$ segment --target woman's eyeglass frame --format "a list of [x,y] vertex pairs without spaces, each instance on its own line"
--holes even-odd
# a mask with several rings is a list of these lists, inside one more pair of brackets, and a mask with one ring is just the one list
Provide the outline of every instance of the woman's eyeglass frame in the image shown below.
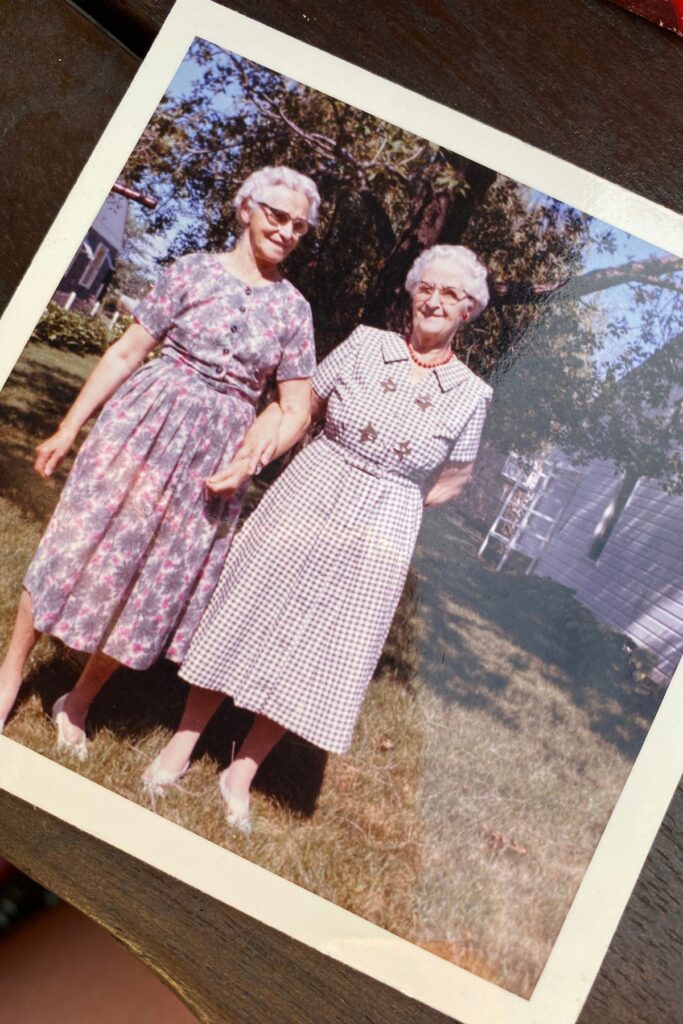
[[461,293],[451,286],[442,285],[438,285],[431,282],[420,280],[416,285],[413,293],[414,297],[421,301],[431,299],[435,292],[444,308],[451,308],[468,299],[474,308],[476,304],[475,300],[466,292]]
[[275,226],[282,227],[286,227],[291,224],[293,233],[295,237],[300,238],[306,234],[312,225],[307,221],[301,218],[294,218],[288,213],[261,200],[256,199],[252,197],[253,201],[262,208],[269,222]]

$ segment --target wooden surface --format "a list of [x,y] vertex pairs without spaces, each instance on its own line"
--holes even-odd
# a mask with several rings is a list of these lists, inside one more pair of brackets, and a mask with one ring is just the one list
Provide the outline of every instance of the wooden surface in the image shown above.
[[0,36],[0,94],[3,98],[3,115],[0,121],[0,175],[2,198],[0,205],[0,234],[3,252],[0,270],[0,310],[5,306],[135,72],[138,62],[88,21],[60,0],[0,0],[2,32]]
[[[298,0],[232,0],[227,6],[465,113],[678,210],[683,211],[683,176],[674,171],[680,165],[681,103],[683,92],[683,57],[679,38],[603,0],[432,0],[414,3],[407,0],[333,0],[315,5]],[[140,56],[172,6],[172,0],[77,0],[101,22],[106,9],[108,25]]]
[[311,949],[182,884],[46,814],[39,814],[25,803],[0,791],[0,848],[8,859],[101,923],[166,980],[201,1020],[215,1024],[302,1024],[446,1024],[451,1020],[423,1006]]
[[[469,0],[463,3],[341,0],[313,7],[300,0],[237,0],[230,6],[469,114],[683,212],[683,188],[676,151],[682,134],[683,52],[679,39],[601,0]],[[399,1021],[436,1024],[444,1018],[169,879],[0,792],[0,852],[106,926],[167,980],[204,1021],[318,1024]],[[5,97],[0,153],[4,203],[0,206],[0,233],[5,242],[0,276],[0,307],[4,306],[134,72],[136,59],[61,0],[1,0],[0,93]],[[683,789],[679,789],[581,1018],[581,1024],[680,1024],[683,999],[683,895],[682,862]],[[170,6],[170,0],[81,0],[135,53],[142,55]]]

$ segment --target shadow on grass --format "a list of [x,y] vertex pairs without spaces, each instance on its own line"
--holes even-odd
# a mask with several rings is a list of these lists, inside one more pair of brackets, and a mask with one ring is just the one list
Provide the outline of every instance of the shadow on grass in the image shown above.
[[598,622],[569,589],[547,578],[523,575],[513,570],[498,573],[475,556],[482,536],[454,513],[443,510],[427,515],[415,566],[420,580],[419,602],[423,655],[419,668],[422,679],[446,700],[471,709],[482,709],[512,730],[523,728],[526,704],[506,699],[518,672],[542,672],[542,676],[588,715],[591,729],[632,761],[636,758],[663,693],[642,677],[631,643],[619,632]]
[[[417,556],[377,670],[409,689],[417,674],[447,701],[485,712],[511,730],[523,729],[527,705],[509,697],[516,674],[535,674],[565,694],[588,715],[592,730],[634,760],[662,695],[649,684],[638,684],[632,656],[623,635],[598,623],[567,589],[552,581],[511,571],[496,573],[475,556],[481,536],[450,510],[430,510],[426,515]],[[37,480],[32,470],[34,445],[52,430],[75,397],[91,362],[30,345],[13,371],[0,401],[4,424],[0,469],[4,495],[29,519],[45,523],[58,497],[67,467],[48,483]],[[187,691],[172,665],[163,662],[143,674],[120,669],[95,703],[90,720],[90,731],[107,728],[131,741],[160,726],[173,730],[179,718]],[[325,770],[325,754],[289,735],[275,750],[260,773],[257,785],[273,798],[304,814],[313,812]],[[227,701],[212,721],[198,749],[223,765],[229,761],[232,744],[239,745],[252,719]],[[79,667],[71,654],[63,654],[31,682],[48,710],[53,700],[75,681]],[[270,477],[276,476],[282,466],[272,466],[248,492],[243,517],[256,507]]]
[[2,496],[20,509],[26,520],[42,524],[46,524],[59,498],[65,475],[61,472],[50,480],[40,480],[32,467],[35,456],[33,448],[19,443],[4,430],[0,434],[0,484],[2,488]]
[[83,384],[87,363],[81,376],[59,365],[58,356],[52,355],[56,365],[45,365],[30,353],[41,350],[29,346],[16,365],[0,396],[0,417],[3,423],[0,438],[0,479],[3,497],[17,506],[26,517],[34,521],[46,522],[57,501],[73,457],[69,458],[51,481],[40,480],[34,472],[35,446],[54,431]]
[[[87,735],[93,740],[102,729],[110,732],[121,742],[134,745],[151,732],[161,728],[173,731],[179,722],[189,687],[177,676],[177,667],[167,661],[161,661],[143,673],[122,667],[115,673],[93,703],[88,720]],[[287,734],[266,761],[257,778],[255,788],[295,814],[308,817],[314,812],[322,785],[327,758],[324,752],[295,736]],[[214,716],[197,746],[193,759],[208,755],[216,764],[217,773],[230,763],[233,749],[238,749],[253,721],[252,713],[235,707],[228,697]],[[19,706],[33,694],[37,695],[48,717],[55,699],[74,685],[87,656],[59,648],[52,659],[39,670],[29,674],[18,701]]]
[[55,428],[83,385],[84,377],[57,365],[45,366],[27,350],[15,366],[5,387],[8,400],[3,400],[3,417],[7,423],[32,435],[41,436],[46,429]]

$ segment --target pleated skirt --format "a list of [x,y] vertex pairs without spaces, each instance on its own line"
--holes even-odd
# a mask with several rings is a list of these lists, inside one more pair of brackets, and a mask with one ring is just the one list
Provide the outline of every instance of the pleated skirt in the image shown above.
[[253,404],[237,390],[220,391],[210,387],[194,369],[161,355],[135,372],[108,401],[82,446],[24,581],[32,599],[36,628],[83,652],[103,651],[131,668],[144,669],[162,655],[180,663],[212,594],[229,549],[242,502],[242,492],[229,500],[206,497],[203,481],[229,461],[254,418]]

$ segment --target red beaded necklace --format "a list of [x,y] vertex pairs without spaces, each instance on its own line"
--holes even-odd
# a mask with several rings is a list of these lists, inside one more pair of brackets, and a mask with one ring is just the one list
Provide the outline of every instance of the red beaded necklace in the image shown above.
[[406,342],[410,356],[415,363],[422,368],[429,369],[445,365],[453,358],[454,353],[451,351],[444,359],[437,362],[426,362],[422,360],[417,356],[408,336],[406,336]]

